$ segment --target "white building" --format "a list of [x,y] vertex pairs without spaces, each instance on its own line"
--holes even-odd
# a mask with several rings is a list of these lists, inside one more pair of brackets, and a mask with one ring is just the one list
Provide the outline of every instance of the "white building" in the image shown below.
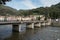
[[23,17],[22,20],[29,21],[33,19],[30,17]]
[[0,21],[4,21],[5,17],[6,16],[0,16]]
[[39,17],[41,18],[39,19],[44,21],[45,17],[44,15],[31,15],[26,17],[18,16],[0,16],[0,20],[5,20],[10,21],[14,21],[18,20],[19,21],[24,20],[22,21],[26,20],[24,21],[29,20],[27,21],[34,20],[38,20],[38,16]]

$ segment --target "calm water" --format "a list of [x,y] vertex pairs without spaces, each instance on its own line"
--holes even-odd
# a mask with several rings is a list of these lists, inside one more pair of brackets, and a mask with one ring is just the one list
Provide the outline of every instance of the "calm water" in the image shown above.
[[47,27],[39,28],[31,29],[27,29],[25,30],[24,28],[24,31],[19,33],[17,32],[12,32],[12,25],[0,25],[0,40],[60,40],[60,27]]

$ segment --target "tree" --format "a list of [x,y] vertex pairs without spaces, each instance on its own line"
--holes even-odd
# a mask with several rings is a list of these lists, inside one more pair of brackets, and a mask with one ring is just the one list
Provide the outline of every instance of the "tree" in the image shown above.
[[10,0],[0,0],[0,4],[6,4],[6,2],[12,1]]

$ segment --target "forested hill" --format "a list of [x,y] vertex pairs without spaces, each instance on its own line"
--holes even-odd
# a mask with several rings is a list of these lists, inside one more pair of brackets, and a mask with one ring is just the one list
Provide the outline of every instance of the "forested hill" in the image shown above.
[[8,15],[6,16],[13,15],[17,15],[17,10],[10,7],[6,6],[0,4],[0,15],[4,16]]
[[42,15],[40,14],[47,16],[45,17],[56,18],[60,18],[60,3],[59,3],[55,5],[53,5],[50,7],[40,7],[35,9],[27,10],[18,10],[17,12],[17,10],[7,6],[0,5],[0,15],[8,15],[6,14],[11,15],[15,15],[16,16],[17,15],[22,16],[22,15],[26,16],[33,15]]
[[49,17],[54,18],[60,18],[60,3],[59,3],[55,5],[53,5],[50,7],[42,7],[35,9],[31,10],[37,14],[42,14]]
[[45,17],[56,18],[60,18],[60,3],[59,3],[55,5],[53,5],[50,7],[42,7],[30,10],[19,10],[19,13],[22,15],[28,16],[29,15],[42,15],[40,14],[47,16]]

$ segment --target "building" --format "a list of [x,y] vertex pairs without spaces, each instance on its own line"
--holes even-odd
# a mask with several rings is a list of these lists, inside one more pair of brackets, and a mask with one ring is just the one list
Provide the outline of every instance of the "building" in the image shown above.
[[0,21],[4,21],[5,17],[6,16],[0,16]]
[[45,17],[44,15],[31,15],[26,17],[20,16],[0,16],[0,21],[4,20],[9,21],[27,21],[28,19],[28,21],[32,20],[36,20],[40,19],[40,20],[44,21]]
[[44,21],[45,17],[44,15],[31,15],[29,16],[33,19],[31,20],[39,20],[39,19],[43,21]]

